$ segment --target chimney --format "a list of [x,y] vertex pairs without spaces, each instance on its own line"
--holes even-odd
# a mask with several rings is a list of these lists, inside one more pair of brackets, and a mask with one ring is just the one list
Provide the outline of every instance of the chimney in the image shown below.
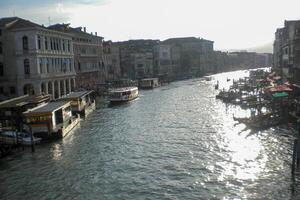
[[97,36],[97,32],[95,32],[95,36]]
[[86,27],[84,27],[84,31],[86,34]]

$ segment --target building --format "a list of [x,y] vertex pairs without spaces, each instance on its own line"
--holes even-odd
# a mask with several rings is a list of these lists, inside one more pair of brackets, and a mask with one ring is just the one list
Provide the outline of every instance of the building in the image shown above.
[[153,50],[156,45],[161,41],[158,40],[128,40],[130,41],[118,42],[114,43],[115,46],[119,47],[120,55],[120,60],[121,76],[125,78],[128,78],[133,80],[137,78],[136,75],[134,63],[134,58],[131,54],[139,53],[143,54],[148,53],[153,53]]
[[86,27],[82,28],[82,27],[73,28],[68,24],[56,24],[49,27],[50,29],[59,31],[63,33],[68,33],[72,38],[73,43],[74,59],[74,64],[76,72],[76,84],[78,88],[91,89],[96,89],[96,84],[104,82],[107,78],[107,71],[106,71],[103,59],[103,37],[98,36],[96,31],[94,35],[93,33],[87,33]]
[[194,37],[184,37],[182,38],[171,38],[164,41],[159,45],[155,48],[155,53],[156,57],[155,60],[155,71],[159,74],[166,74],[171,79],[179,79],[196,76],[200,76],[211,71],[211,63],[213,60],[211,55],[213,54],[213,41],[198,38]]
[[277,72],[281,73],[287,78],[296,82],[300,82],[300,20],[295,21],[284,21],[284,27],[277,29],[275,35],[274,48],[274,68]]
[[106,80],[109,81],[117,80],[121,78],[120,58],[120,54],[119,47],[113,44],[112,41],[106,41],[104,42],[103,43],[103,61],[106,74]]
[[34,95],[49,94],[55,99],[67,94],[74,90],[75,86],[75,76],[73,47],[72,36],[68,34],[49,29],[35,23],[16,17],[10,18],[0,18],[0,94],[7,96],[20,96],[26,94]]
[[131,58],[133,66],[135,73],[135,78],[138,79],[148,78],[153,76],[153,53],[151,52],[147,52],[143,53],[135,53],[131,54]]

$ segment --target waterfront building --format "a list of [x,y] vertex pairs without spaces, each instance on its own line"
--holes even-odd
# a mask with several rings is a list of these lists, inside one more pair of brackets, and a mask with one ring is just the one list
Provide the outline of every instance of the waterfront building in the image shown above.
[[131,58],[135,73],[135,78],[138,79],[148,78],[153,76],[153,53],[151,52],[146,52],[144,53],[135,53],[131,54]]
[[74,28],[69,25],[71,24],[56,24],[49,27],[50,29],[62,32],[71,35],[73,43],[74,59],[74,64],[76,72],[76,82],[77,88],[90,89],[95,90],[98,83],[101,83],[105,81],[107,77],[107,73],[105,67],[103,59],[103,37],[97,35],[97,31],[95,34],[86,32],[86,27],[83,28],[81,27]]
[[75,87],[75,78],[73,44],[71,35],[46,28],[33,22],[16,17],[9,18],[0,18],[0,94],[6,96],[10,96],[12,97],[27,94],[33,95],[50,94],[53,99],[55,99],[70,93]]
[[160,44],[156,46],[155,45],[154,52],[154,69],[153,69],[155,76],[162,77],[174,77],[174,65],[179,63],[180,62],[175,62],[179,60],[179,54],[176,54],[174,46],[173,49],[173,53],[171,45],[168,45]]
[[117,79],[121,78],[120,59],[120,54],[119,47],[113,44],[112,41],[104,41],[103,44],[103,60],[106,73],[106,80],[109,81],[117,80]]
[[211,55],[214,53],[213,46],[214,41],[207,40],[202,38],[190,37],[184,37],[182,38],[171,38],[166,40],[161,43],[164,45],[169,45],[171,48],[172,68],[175,78],[179,79],[189,77],[202,75],[211,71],[211,63],[213,59]]
[[274,49],[273,48],[274,54],[274,69],[283,75],[287,78],[296,82],[300,82],[300,19],[295,21],[284,21],[284,27],[277,29],[275,34]]
[[156,46],[161,41],[157,40],[128,40],[130,41],[119,42],[113,43],[113,45],[118,46],[120,51],[120,60],[121,76],[125,78],[128,78],[133,80],[136,79],[136,75],[135,68],[133,62],[132,56],[131,55],[135,53],[153,53],[154,46]]

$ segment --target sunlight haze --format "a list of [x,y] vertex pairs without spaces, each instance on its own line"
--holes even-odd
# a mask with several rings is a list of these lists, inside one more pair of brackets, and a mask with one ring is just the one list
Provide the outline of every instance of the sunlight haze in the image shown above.
[[71,23],[72,26],[78,26],[87,27],[87,32],[97,32],[107,40],[120,41],[132,39],[158,39],[162,40],[173,37],[184,37],[193,36],[213,40],[216,49],[224,50],[252,48],[257,46],[270,45],[273,41],[276,28],[283,26],[284,20],[296,20],[300,19],[300,14],[298,10],[300,2],[295,0],[279,1],[263,0],[265,1],[253,0],[249,1],[233,0],[209,0],[126,0],[81,0],[71,1],[65,0],[27,1],[23,0],[9,1],[0,0],[0,9],[1,17],[18,16],[48,26],[49,24],[62,23]]

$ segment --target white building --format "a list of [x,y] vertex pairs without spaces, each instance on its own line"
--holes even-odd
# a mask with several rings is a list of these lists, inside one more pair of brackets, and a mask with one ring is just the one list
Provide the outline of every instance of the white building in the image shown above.
[[10,18],[0,18],[0,94],[7,96],[19,96],[25,94],[51,94],[53,98],[58,98],[69,93],[75,89],[75,80],[74,59],[72,37],[68,34],[49,29],[29,21],[15,17]]

